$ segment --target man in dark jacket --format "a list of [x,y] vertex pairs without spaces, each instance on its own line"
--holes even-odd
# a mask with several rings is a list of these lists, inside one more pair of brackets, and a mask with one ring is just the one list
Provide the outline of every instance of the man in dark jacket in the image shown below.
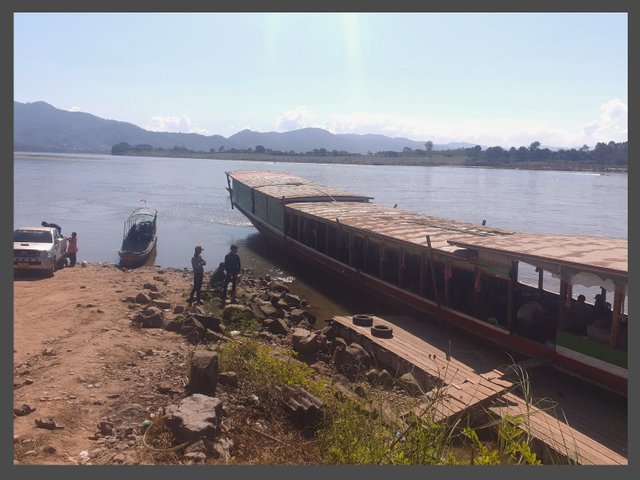
[[203,303],[201,299],[201,291],[204,273],[204,265],[206,265],[206,262],[200,255],[203,250],[202,246],[196,246],[194,255],[191,260],[194,276],[194,282],[193,286],[188,302],[192,305],[194,298],[194,293],[196,298],[196,303],[200,304]]
[[232,285],[231,292],[232,302],[236,302],[236,295],[237,277],[241,270],[241,264],[239,255],[237,254],[238,248],[235,244],[230,247],[230,252],[225,256],[225,260],[224,262],[226,274],[224,282],[222,296],[221,296],[223,303],[226,299],[227,291],[230,282]]

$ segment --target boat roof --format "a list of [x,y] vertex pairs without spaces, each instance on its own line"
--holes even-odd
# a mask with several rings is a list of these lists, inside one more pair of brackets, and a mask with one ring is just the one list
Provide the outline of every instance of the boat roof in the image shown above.
[[135,209],[129,216],[129,218],[140,217],[149,216],[154,218],[157,214],[157,210],[155,209],[150,208],[146,207],[142,207]]
[[454,254],[462,249],[448,242],[453,239],[461,240],[487,237],[508,236],[514,233],[508,230],[457,221],[434,216],[430,216],[370,203],[346,202],[327,202],[323,203],[297,203],[287,207],[306,215],[333,222],[337,220],[340,224],[370,233],[388,237],[408,243],[423,246],[429,245],[426,238],[429,234],[432,248],[448,254]]
[[367,202],[374,197],[348,192],[331,187],[316,184],[304,179],[287,173],[268,171],[233,171],[226,174],[249,187],[266,195],[283,200],[287,203],[306,201],[325,201],[329,200],[344,201]]
[[537,234],[517,233],[512,235],[488,238],[449,239],[449,243],[453,245],[523,261],[534,265],[553,264],[561,267],[609,274],[624,277],[628,276],[628,240],[594,236],[554,234]]

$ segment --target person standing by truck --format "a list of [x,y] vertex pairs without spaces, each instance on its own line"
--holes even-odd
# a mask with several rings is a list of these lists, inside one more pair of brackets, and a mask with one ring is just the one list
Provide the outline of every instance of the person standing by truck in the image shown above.
[[76,264],[76,255],[78,251],[77,240],[77,233],[72,231],[72,235],[68,239],[67,253],[70,263],[70,267],[74,267]]

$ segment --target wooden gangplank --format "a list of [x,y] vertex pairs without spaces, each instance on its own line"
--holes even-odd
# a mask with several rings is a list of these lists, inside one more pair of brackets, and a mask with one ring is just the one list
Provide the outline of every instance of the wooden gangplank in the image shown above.
[[483,377],[467,365],[455,359],[450,354],[411,334],[397,325],[382,318],[374,316],[374,324],[391,326],[394,335],[390,338],[382,338],[372,335],[371,328],[353,324],[351,317],[339,316],[332,319],[337,323],[391,353],[404,359],[412,365],[414,376],[420,378],[426,376],[435,380],[443,387],[436,391],[437,398],[418,407],[416,413],[420,414],[420,408],[437,408],[437,421],[442,421],[485,403],[499,396],[512,387],[512,383],[495,376]]
[[629,461],[625,457],[611,450],[559,420],[556,416],[529,404],[522,399],[511,393],[506,393],[491,406],[487,409],[496,416],[513,422],[522,430],[542,442],[556,454],[567,459],[571,462],[583,465],[627,465]]
[[571,463],[587,465],[628,465],[628,459],[568,425],[546,411],[528,403],[511,392],[513,384],[504,378],[508,370],[499,368],[481,372],[456,359],[448,352],[433,345],[434,341],[429,342],[399,326],[411,319],[403,317],[389,317],[393,322],[373,315],[374,323],[393,327],[393,337],[381,338],[372,335],[370,327],[355,325],[350,316],[337,316],[332,319],[334,324],[342,333],[355,338],[366,348],[368,343],[376,345],[379,351],[386,352],[411,365],[413,371],[441,381],[438,387],[426,393],[427,400],[412,411],[420,416],[428,411],[434,421],[444,422],[470,411],[491,415],[511,421],[546,448]]

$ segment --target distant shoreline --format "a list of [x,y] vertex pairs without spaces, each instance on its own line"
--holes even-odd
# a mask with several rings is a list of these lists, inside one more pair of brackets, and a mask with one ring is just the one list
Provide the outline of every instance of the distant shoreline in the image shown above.
[[[366,165],[391,166],[444,166],[474,168],[530,170],[565,171],[611,173],[628,173],[628,168],[610,167],[593,164],[576,164],[565,162],[560,163],[552,162],[522,162],[497,166],[481,165],[468,165],[464,157],[445,157],[437,154],[430,158],[411,156],[388,157],[371,155],[335,156],[331,155],[279,155],[256,153],[230,153],[220,152],[212,153],[200,152],[188,153],[167,150],[160,152],[131,152],[131,154],[113,155],[115,157],[129,156],[134,157],[181,158],[212,160],[256,161],[275,163],[302,163],[325,164]],[[14,155],[26,158],[46,158],[57,157],[61,159],[76,159],[81,156],[113,156],[108,153],[86,152],[18,152],[14,151]]]

